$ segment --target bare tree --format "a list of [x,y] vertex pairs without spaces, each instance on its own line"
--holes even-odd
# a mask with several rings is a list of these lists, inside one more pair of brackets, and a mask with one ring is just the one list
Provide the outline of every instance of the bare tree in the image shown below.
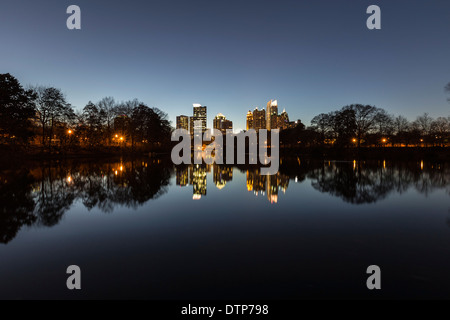
[[394,123],[395,133],[397,134],[408,131],[410,125],[409,122],[406,117],[399,115],[394,119]]
[[98,108],[102,111],[103,119],[102,119],[106,127],[106,132],[105,132],[107,140],[107,144],[110,145],[111,143],[112,128],[114,119],[116,115],[116,103],[113,97],[106,97],[102,99],[97,103]]

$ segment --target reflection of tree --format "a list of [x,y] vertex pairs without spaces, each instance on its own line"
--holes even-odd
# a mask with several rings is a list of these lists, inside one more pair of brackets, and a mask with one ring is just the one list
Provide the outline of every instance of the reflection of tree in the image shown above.
[[382,166],[378,163],[370,163],[356,161],[352,162],[324,162],[320,168],[315,168],[308,173],[308,178],[312,179],[312,186],[321,192],[328,193],[341,198],[345,201],[356,204],[372,203],[384,198],[390,193],[394,191],[402,193],[413,186],[420,193],[427,195],[433,190],[437,188],[446,188],[450,183],[450,170],[443,165],[432,165],[428,168],[421,168],[421,166],[415,163],[403,163],[386,166],[385,161]]
[[111,162],[102,163],[94,162],[78,164],[74,163],[47,165],[31,170],[22,169],[13,171],[0,172],[0,242],[6,243],[12,240],[23,225],[29,225],[36,224],[46,226],[55,226],[75,201],[80,200],[88,210],[96,207],[105,212],[112,212],[115,205],[119,204],[134,208],[167,192],[172,166],[166,161],[145,159],[145,161]]
[[41,179],[39,192],[36,193],[36,213],[40,223],[46,226],[52,226],[57,224],[63,215],[65,211],[69,209],[74,199],[74,194],[68,190],[65,179],[65,175],[62,173],[64,169],[60,167],[41,167]]
[[33,179],[26,170],[3,172],[0,175],[0,243],[7,243],[13,239],[23,225],[31,226],[36,220],[34,213],[35,204],[32,195],[32,185]]

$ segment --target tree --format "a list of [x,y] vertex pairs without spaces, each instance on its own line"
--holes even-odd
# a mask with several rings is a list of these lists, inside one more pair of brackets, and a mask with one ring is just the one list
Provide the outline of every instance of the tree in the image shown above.
[[373,130],[376,124],[377,117],[380,113],[380,109],[379,109],[374,106],[368,105],[355,104],[348,106],[344,107],[343,110],[351,110],[354,112],[355,122],[355,131],[357,142],[359,148],[362,140],[366,134]]
[[443,146],[445,141],[447,138],[450,131],[450,124],[448,119],[444,117],[439,117],[431,123],[431,131],[434,137],[436,142]]
[[326,136],[328,132],[332,129],[332,121],[330,114],[321,113],[313,118],[311,121],[312,129],[316,131],[320,134],[321,138],[321,144],[323,145],[325,142]]
[[4,141],[15,143],[16,140],[23,142],[27,142],[34,134],[32,130],[32,124],[31,119],[35,117],[34,93],[30,90],[24,90],[17,79],[8,73],[4,74],[0,74],[0,138]]
[[138,142],[152,146],[169,145],[171,130],[170,123],[167,119],[167,114],[156,108],[150,108],[142,103],[133,109],[131,117],[131,141],[132,147]]
[[357,129],[356,118],[356,114],[354,109],[350,107],[344,107],[339,111],[334,114],[332,119],[333,123],[333,127],[337,135],[336,141],[336,145],[345,147],[349,146],[354,136]]
[[52,139],[55,134],[55,130],[59,127],[64,130],[68,123],[75,118],[75,114],[70,104],[66,100],[65,96],[59,88],[38,86],[33,88],[36,94],[36,98],[35,101],[37,109],[37,117],[42,127],[42,144],[45,145],[48,139],[48,145],[51,146]]
[[102,138],[104,129],[103,126],[102,121],[105,117],[105,111],[101,109],[90,101],[89,101],[87,105],[83,109],[83,123],[85,127],[85,133],[87,141],[90,146],[99,146],[102,142]]
[[113,97],[105,97],[97,103],[98,108],[102,111],[102,115],[103,117],[102,121],[106,127],[105,131],[107,142],[109,146],[111,143],[112,130],[114,119],[116,116],[116,103]]

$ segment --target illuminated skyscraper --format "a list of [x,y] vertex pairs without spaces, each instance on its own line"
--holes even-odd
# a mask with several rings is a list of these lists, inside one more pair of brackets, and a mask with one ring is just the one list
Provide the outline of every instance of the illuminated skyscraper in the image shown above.
[[269,130],[278,128],[278,109],[277,100],[271,100],[267,103],[266,114],[266,128]]
[[226,130],[229,129],[233,129],[233,126],[232,121],[226,119],[226,118],[223,114],[219,113],[213,120],[213,128],[221,131],[223,133],[221,134],[226,134]]
[[257,132],[261,129],[265,129],[266,127],[266,121],[265,116],[266,118],[266,113],[264,109],[260,110],[256,107],[254,111],[253,112],[253,130],[254,128]]
[[247,114],[246,121],[246,130],[252,129],[254,128],[253,125],[253,113],[249,110]]
[[189,131],[189,117],[184,115],[181,115],[176,117],[176,129],[184,129]]
[[194,132],[195,121],[201,121],[201,123],[197,128],[197,129],[201,129],[202,134],[206,131],[207,117],[207,108],[206,106],[202,106],[199,104],[193,104],[193,117],[190,118],[190,131],[193,136]]
[[278,128],[283,130],[288,128],[289,126],[289,117],[286,111],[284,109],[283,111],[278,117]]

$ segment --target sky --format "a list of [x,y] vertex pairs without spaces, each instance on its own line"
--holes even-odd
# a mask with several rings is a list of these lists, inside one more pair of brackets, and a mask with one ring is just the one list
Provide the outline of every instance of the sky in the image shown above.
[[[292,120],[300,119],[307,124],[317,114],[332,111],[353,103],[369,104],[383,108],[395,115],[401,114],[412,120],[427,111],[433,117],[450,116],[450,108],[444,88],[450,80],[450,0],[397,0],[393,1],[337,0],[254,1],[246,0],[155,0],[148,1],[54,0],[50,1],[2,0],[0,7],[0,73],[10,72],[24,85],[45,85],[61,88],[74,108],[81,110],[90,100],[96,102],[106,96],[113,96],[118,102],[137,98],[151,107],[157,107],[166,112],[174,125],[177,114],[192,115],[192,103],[199,103],[208,107],[208,127],[212,127],[212,119],[219,112],[234,122],[234,129],[244,129],[247,110],[257,107],[264,108],[270,99],[277,99],[280,113],[285,108]],[[366,8],[373,3],[381,7],[381,30],[368,30]],[[81,30],[67,30],[67,7],[73,3],[81,8]]]

